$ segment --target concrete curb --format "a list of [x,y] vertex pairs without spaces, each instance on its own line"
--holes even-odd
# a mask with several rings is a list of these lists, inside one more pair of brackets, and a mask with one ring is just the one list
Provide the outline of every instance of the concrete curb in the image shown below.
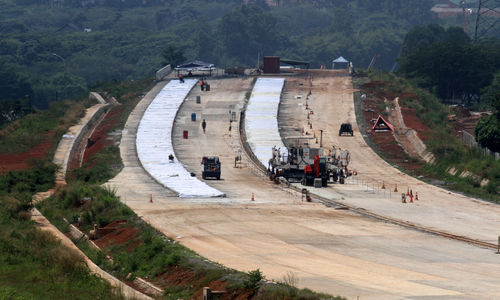
[[103,270],[88,258],[72,241],[61,232],[53,225],[35,208],[32,211],[32,220],[39,224],[39,229],[45,231],[49,232],[61,241],[61,245],[63,245],[71,249],[79,254],[82,258],[85,263],[88,267],[91,273],[99,276],[103,279],[107,281],[111,286],[118,289],[122,295],[129,299],[152,299],[152,298],[140,292],[125,284],[119,280],[115,277]]
[[400,129],[410,142],[415,150],[422,159],[428,163],[432,164],[435,159],[432,153],[431,153],[426,150],[426,146],[424,142],[418,137],[417,132],[413,129],[409,128],[405,125],[404,120],[399,102],[399,97],[396,97],[393,101],[395,108],[397,122],[402,127]]
[[[86,110],[86,114],[77,125],[70,127],[68,131],[63,137],[59,143],[52,161],[62,167],[56,174],[56,184],[66,184],[66,175],[68,164],[78,147],[83,136],[94,127],[100,118],[109,108],[110,104],[96,104]],[[97,275],[108,282],[113,287],[119,289],[121,294],[130,299],[153,299],[125,284],[110,274],[103,270],[89,259],[74,243],[53,225],[35,208],[32,211],[32,215],[31,219],[35,221],[41,225],[40,229],[48,231],[60,240],[62,244],[72,249],[82,256],[86,264],[92,273]],[[45,192],[34,195],[33,198],[40,201],[53,195],[53,191],[49,192]]]
[[86,110],[85,116],[80,120],[78,124],[73,126],[68,129],[67,133],[63,136],[58,145],[54,155],[53,162],[61,167],[59,171],[56,174],[56,183],[66,184],[66,174],[69,162],[77,150],[77,145],[79,145],[84,135],[94,127],[100,116],[108,110],[110,106],[109,104],[96,104]]
[[90,92],[89,97],[89,99],[94,99],[100,103],[101,104],[106,104],[107,102],[105,100],[99,93],[95,92]]

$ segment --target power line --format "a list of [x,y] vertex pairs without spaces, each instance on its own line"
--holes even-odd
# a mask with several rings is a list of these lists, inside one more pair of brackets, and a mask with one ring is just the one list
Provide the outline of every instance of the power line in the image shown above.
[[500,38],[500,0],[479,0],[476,18],[475,30],[474,35],[474,41],[477,41],[483,38],[488,37],[493,37]]

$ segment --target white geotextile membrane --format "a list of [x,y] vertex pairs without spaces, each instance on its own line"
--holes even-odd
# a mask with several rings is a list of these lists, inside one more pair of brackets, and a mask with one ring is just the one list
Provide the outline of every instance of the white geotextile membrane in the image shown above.
[[209,186],[205,183],[192,176],[176,158],[173,162],[169,162],[168,156],[175,153],[171,141],[173,125],[177,111],[190,91],[197,82],[197,80],[187,78],[183,84],[176,80],[170,81],[160,92],[145,111],[144,115],[139,124],[136,141],[138,157],[142,165],[148,173],[160,183],[166,187],[171,189],[178,193],[180,197],[215,197],[224,195],[222,192]]
[[265,167],[268,167],[269,158],[272,158],[272,147],[275,146],[280,148],[282,154],[288,152],[282,141],[278,127],[278,111],[281,93],[285,82],[284,78],[259,78],[255,84],[250,98],[247,107],[245,115],[245,130],[248,143],[254,154]]

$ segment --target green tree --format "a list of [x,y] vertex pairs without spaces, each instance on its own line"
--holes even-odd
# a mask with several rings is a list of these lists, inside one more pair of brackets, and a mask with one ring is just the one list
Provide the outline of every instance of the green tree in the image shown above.
[[33,91],[27,77],[23,74],[16,70],[15,66],[7,64],[2,64],[0,67],[0,99],[17,99],[24,98],[28,95],[32,95]]
[[224,16],[220,22],[219,33],[224,53],[233,63],[252,65],[257,57],[259,52],[265,55],[273,55],[280,47],[281,38],[276,27],[277,20],[269,13],[256,6],[248,6],[242,5]]
[[250,271],[247,273],[247,277],[244,283],[244,287],[248,289],[255,289],[259,287],[259,283],[265,278],[261,271],[258,269]]
[[440,98],[447,99],[463,99],[468,104],[478,100],[482,88],[490,84],[494,73],[499,67],[498,61],[499,57],[500,45],[496,43],[488,44],[473,44],[460,28],[449,28],[445,30],[434,25],[430,25],[426,27],[417,27],[410,31],[406,37],[403,47],[403,57],[399,60],[400,64],[399,72],[407,77],[417,79],[421,86],[435,91]]
[[[495,100],[494,102],[495,97],[500,91],[500,71],[494,75],[494,78],[491,84],[481,90],[481,102],[486,104],[490,104],[491,106],[495,105]],[[500,110],[500,107],[495,109]]]
[[172,68],[174,68],[179,65],[186,61],[186,57],[184,55],[184,50],[182,49],[177,49],[171,45],[167,45],[167,47],[163,50],[162,55],[162,56],[164,60],[163,64],[165,65],[170,64]]
[[481,118],[477,124],[475,128],[475,133],[476,139],[481,146],[486,147],[492,151],[496,152],[500,152],[500,93],[497,94],[492,102],[492,106],[494,109],[493,114],[489,116]]

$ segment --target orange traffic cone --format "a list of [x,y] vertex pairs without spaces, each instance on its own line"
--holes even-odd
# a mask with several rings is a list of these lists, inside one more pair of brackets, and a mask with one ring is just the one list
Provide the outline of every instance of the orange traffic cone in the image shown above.
[[410,203],[413,203],[413,196],[414,195],[410,194]]
[[386,189],[384,181],[383,184],[381,188],[382,189]]
[[252,201],[254,201],[254,193],[252,192],[251,202]]
[[150,198],[149,202],[152,203],[153,202],[152,198],[152,194],[150,194]]
[[397,185],[396,183],[394,190],[394,192],[398,192]]
[[419,200],[418,197],[418,192],[416,192],[415,196],[415,200],[418,201]]
[[406,195],[409,196],[410,195],[409,191],[409,187],[408,186]]

